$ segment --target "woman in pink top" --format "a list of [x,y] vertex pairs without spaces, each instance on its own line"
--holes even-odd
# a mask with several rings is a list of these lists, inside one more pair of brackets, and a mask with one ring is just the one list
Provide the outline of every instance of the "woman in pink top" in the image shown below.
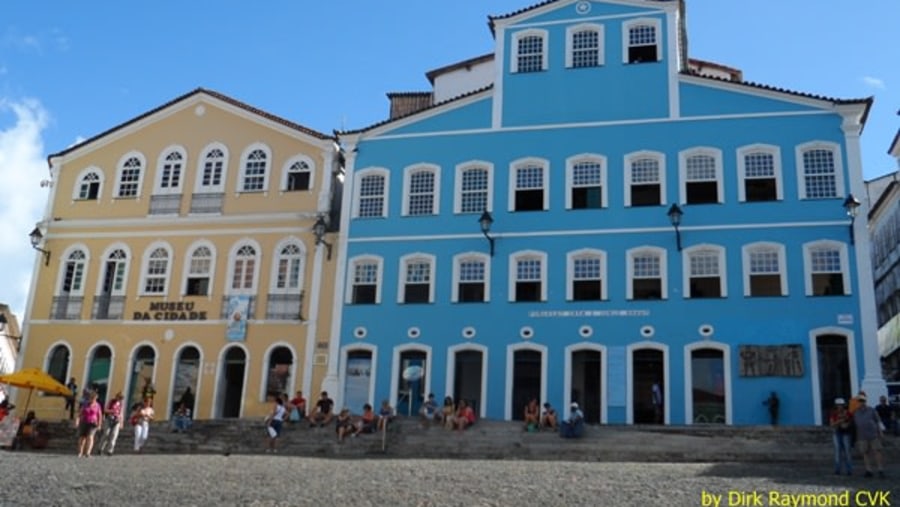
[[94,442],[94,436],[101,424],[103,408],[98,401],[96,392],[91,392],[87,402],[83,404],[80,410],[77,425],[79,432],[79,438],[78,445],[79,457],[90,457]]

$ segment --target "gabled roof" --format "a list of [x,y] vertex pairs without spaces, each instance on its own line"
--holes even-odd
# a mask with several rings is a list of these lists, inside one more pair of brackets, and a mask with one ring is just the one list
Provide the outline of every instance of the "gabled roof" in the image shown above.
[[48,165],[53,157],[63,156],[98,140],[181,102],[200,94],[206,95],[244,110],[250,113],[319,139],[324,140],[335,139],[333,137],[314,130],[254,107],[215,91],[200,87],[194,90],[176,98],[142,114],[56,153],[48,155]]
[[900,129],[899,129],[893,140],[888,150],[888,154],[898,157],[900,157]]
[[495,56],[493,52],[487,54],[471,58],[444,66],[427,72],[426,76],[430,83],[433,85],[436,78],[441,75],[459,69],[471,67],[478,64],[488,62],[493,60]]
[[[452,98],[432,105],[429,107],[400,116],[381,121],[363,128],[352,130],[338,131],[334,131],[335,136],[355,134],[363,133],[376,128],[404,119],[409,118],[451,103],[479,94],[491,89],[495,86],[491,83],[490,85],[474,90]],[[411,92],[414,94],[417,92]]]
[[[557,2],[563,1],[565,0],[547,0],[518,10],[508,14],[493,16],[488,16],[488,24],[492,34],[495,34],[495,21],[498,20],[507,19]],[[670,2],[675,0],[646,0],[644,1],[665,2]]]

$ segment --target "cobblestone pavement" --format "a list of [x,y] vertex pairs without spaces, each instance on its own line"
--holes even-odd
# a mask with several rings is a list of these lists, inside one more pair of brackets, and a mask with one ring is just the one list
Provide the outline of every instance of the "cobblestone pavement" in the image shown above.
[[145,455],[81,458],[65,455],[2,452],[0,456],[0,506],[94,505],[139,506],[147,505],[200,506],[226,505],[269,506],[283,505],[372,506],[646,506],[753,506],[900,505],[900,474],[890,467],[886,479],[831,475],[831,463],[767,464],[705,464],[585,463],[529,461],[421,460],[342,460],[264,455]]

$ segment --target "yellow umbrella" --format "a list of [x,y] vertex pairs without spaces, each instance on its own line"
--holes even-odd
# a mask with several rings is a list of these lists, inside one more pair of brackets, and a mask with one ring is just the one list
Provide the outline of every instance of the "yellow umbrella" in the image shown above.
[[30,402],[31,396],[34,390],[67,396],[72,396],[71,391],[64,385],[40,369],[34,368],[28,368],[10,374],[0,375],[0,383],[4,383],[16,387],[29,389],[29,394],[25,409],[22,413],[27,413],[27,409]]

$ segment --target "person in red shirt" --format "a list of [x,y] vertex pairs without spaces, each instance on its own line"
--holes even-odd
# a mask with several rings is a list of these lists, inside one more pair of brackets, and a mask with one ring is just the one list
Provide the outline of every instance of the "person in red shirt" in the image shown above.
[[471,426],[475,421],[475,413],[471,406],[464,400],[460,400],[455,421],[456,430],[464,430]]
[[290,400],[291,412],[289,416],[290,421],[300,421],[306,417],[306,400],[303,396],[302,391],[298,390],[294,398]]

